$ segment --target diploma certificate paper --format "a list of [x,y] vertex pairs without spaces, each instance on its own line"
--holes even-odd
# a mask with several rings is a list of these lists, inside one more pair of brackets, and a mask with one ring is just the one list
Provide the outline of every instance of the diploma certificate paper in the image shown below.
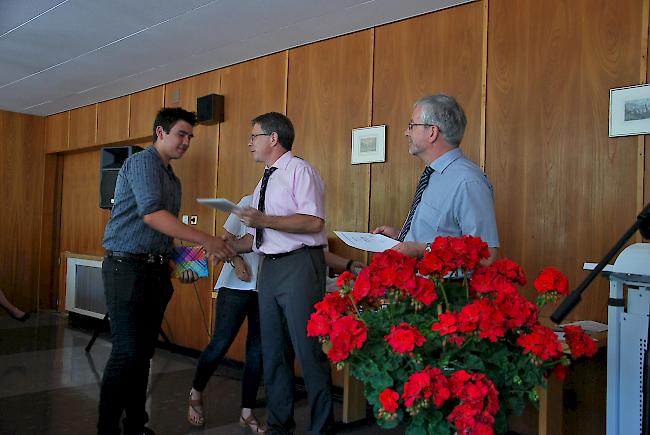
[[359,232],[352,232],[334,231],[335,234],[346,244],[357,249],[372,252],[382,252],[395,246],[400,242],[381,234],[375,234]]
[[201,204],[209,206],[228,213],[232,212],[234,210],[241,210],[241,207],[225,198],[197,198],[197,202]]

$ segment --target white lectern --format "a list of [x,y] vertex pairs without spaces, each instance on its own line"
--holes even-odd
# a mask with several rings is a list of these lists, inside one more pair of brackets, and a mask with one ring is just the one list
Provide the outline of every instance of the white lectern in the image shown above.
[[[650,310],[650,244],[637,243],[629,246],[619,255],[613,266],[607,266],[603,271],[610,279],[610,293],[608,307],[607,389],[607,401],[606,420],[607,435],[625,435],[640,434],[642,430],[644,391],[644,362],[648,345],[648,326]],[[594,269],[595,264],[585,263],[585,269]],[[627,288],[627,299],[623,297]]]

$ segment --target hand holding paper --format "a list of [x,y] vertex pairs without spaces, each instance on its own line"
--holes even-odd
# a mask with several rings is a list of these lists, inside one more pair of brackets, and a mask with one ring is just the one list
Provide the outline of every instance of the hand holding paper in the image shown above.
[[381,234],[375,234],[359,232],[353,232],[333,231],[343,242],[352,247],[371,252],[381,252],[392,248],[400,242]]

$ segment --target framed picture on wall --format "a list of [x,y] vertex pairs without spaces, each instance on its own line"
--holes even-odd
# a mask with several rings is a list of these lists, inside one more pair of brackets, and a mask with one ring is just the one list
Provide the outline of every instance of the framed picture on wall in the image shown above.
[[385,162],[385,136],[386,126],[383,125],[369,127],[352,129],[352,143],[351,164],[357,164],[380,162]]
[[610,89],[609,137],[650,134],[650,85],[644,84],[640,85]]

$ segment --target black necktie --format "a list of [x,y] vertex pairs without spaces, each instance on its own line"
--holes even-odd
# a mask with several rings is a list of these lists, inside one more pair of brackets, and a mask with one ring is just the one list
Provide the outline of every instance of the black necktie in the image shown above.
[[430,179],[430,175],[435,171],[429,166],[426,166],[421,176],[418,184],[416,190],[411,207],[401,231],[398,238],[399,241],[404,241],[404,239],[410,229],[413,217],[416,209],[421,201],[422,197],[424,191],[428,185]]
[[[266,168],[262,179],[259,198],[258,206],[258,210],[263,213],[265,212],[265,194],[268,183],[270,176],[277,168],[275,167]],[[256,248],[259,249],[263,242],[263,228],[256,228],[256,234],[255,239]]]

